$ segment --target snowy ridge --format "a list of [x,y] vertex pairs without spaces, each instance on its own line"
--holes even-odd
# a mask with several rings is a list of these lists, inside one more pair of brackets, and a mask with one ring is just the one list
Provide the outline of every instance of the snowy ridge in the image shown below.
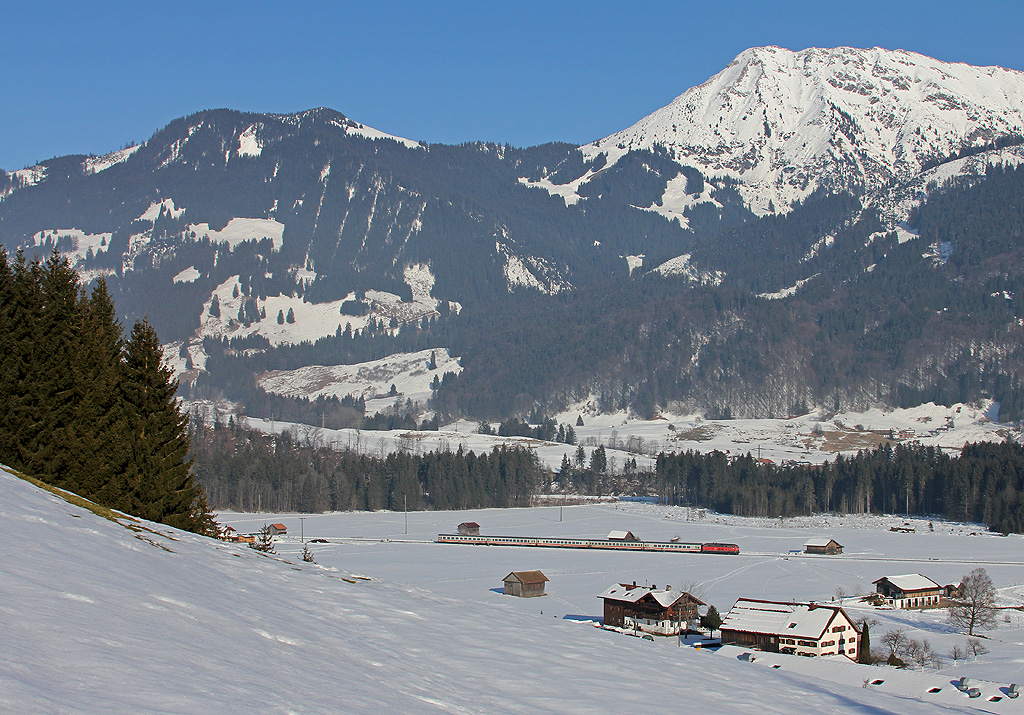
[[[459,374],[463,370],[458,360],[445,347],[409,353],[394,354],[379,360],[351,365],[311,365],[292,370],[270,371],[260,376],[257,381],[261,389],[271,393],[314,400],[319,397],[341,397],[351,395],[367,399],[384,398],[386,404],[395,400],[425,403],[431,396],[431,383],[435,378],[440,379],[448,372]],[[396,394],[389,397],[391,385],[395,386]],[[435,364],[431,368],[432,357]]]
[[[895,188],[879,191],[867,198],[866,205],[877,208],[886,225],[898,226],[906,221],[912,209],[921,203],[922,198],[931,192],[934,187],[941,187],[951,184],[964,185],[984,179],[986,170],[993,166],[1019,167],[1024,161],[1024,146],[1015,146],[1007,148],[995,149],[943,163],[911,178]],[[901,243],[915,236],[904,230],[900,238]]]
[[660,274],[664,276],[682,276],[693,282],[705,285],[719,285],[724,277],[723,271],[702,271],[696,268],[691,262],[692,254],[684,254],[664,262],[655,268],[651,272]]
[[98,157],[90,157],[85,160],[84,165],[86,172],[91,173],[99,173],[117,164],[125,162],[130,157],[143,145],[138,144]]
[[258,136],[258,132],[262,129],[262,123],[255,123],[242,132],[238,137],[238,141],[237,156],[258,156],[262,153],[263,144]]
[[138,220],[142,221],[155,222],[161,213],[165,211],[169,214],[171,218],[178,218],[185,212],[185,208],[176,208],[173,198],[169,198],[159,202],[154,202],[139,216]]
[[45,179],[47,170],[46,167],[39,165],[34,166],[10,172],[11,181],[11,185],[0,192],[0,200],[11,194],[16,190],[32,186],[37,184]]
[[[51,229],[38,232],[33,235],[33,246],[40,247],[46,240],[57,242],[62,250],[62,254],[68,256],[73,266],[80,267],[90,252],[94,254],[107,251],[112,234],[110,233],[89,234],[77,229]],[[65,240],[69,243],[61,243]]]
[[562,278],[557,270],[549,261],[535,256],[522,256],[501,239],[509,239],[507,233],[502,227],[495,244],[495,252],[504,265],[503,271],[510,291],[520,287],[531,288],[547,294],[555,294],[572,289],[572,284]]
[[209,223],[189,224],[188,231],[194,231],[199,238],[208,237],[213,243],[226,243],[233,249],[239,244],[248,240],[258,241],[265,238],[271,239],[275,250],[280,250],[283,245],[284,224],[272,219],[252,218],[243,218],[237,217],[231,219],[223,229],[216,231],[210,230]]
[[982,146],[1004,136],[1024,134],[1024,72],[943,62],[903,50],[836,48],[793,51],[773,46],[745,50],[724,70],[628,128],[580,149],[589,158],[604,153],[611,164],[629,150],[664,146],[678,163],[696,167],[709,177],[730,177],[740,182],[740,193],[757,214],[783,210],[819,187],[830,189],[863,188],[870,192],[894,180],[905,180],[920,172],[924,161],[954,155],[965,147]]

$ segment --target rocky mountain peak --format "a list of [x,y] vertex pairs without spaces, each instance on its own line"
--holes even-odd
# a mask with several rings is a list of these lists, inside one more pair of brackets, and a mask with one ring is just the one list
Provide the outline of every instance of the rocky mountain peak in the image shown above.
[[755,211],[766,213],[770,202],[782,209],[819,188],[874,191],[894,180],[903,180],[920,172],[925,163],[975,147],[984,146],[1006,136],[1024,134],[1024,73],[997,67],[976,67],[959,63],[948,63],[903,50],[841,48],[810,48],[797,52],[777,47],[748,48],[719,73],[628,128],[581,149],[589,156],[605,153],[612,162],[631,149],[648,149],[661,144],[678,163],[693,166],[709,177],[730,177],[740,182],[740,192]]

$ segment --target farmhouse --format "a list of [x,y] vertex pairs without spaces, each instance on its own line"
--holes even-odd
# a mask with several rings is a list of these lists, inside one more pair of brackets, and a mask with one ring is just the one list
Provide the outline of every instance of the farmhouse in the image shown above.
[[944,588],[922,574],[908,574],[895,576],[884,577],[874,582],[877,593],[884,597],[886,601],[896,608],[916,608],[939,604]]
[[857,660],[859,631],[844,610],[839,606],[740,599],[726,616],[720,629],[723,645],[737,645],[767,651],[809,656],[843,655],[852,660]]
[[599,595],[604,601],[604,625],[664,635],[674,635],[687,630],[690,623],[698,619],[698,607],[706,604],[684,591],[673,591],[669,585],[659,590],[656,585],[639,587],[634,581],[632,584],[615,584]]
[[511,572],[504,579],[504,594],[513,596],[524,597],[545,596],[545,583],[550,580],[539,570],[529,571]]
[[806,554],[823,554],[830,555],[841,554],[843,550],[843,546],[833,539],[829,538],[815,538],[807,541],[804,546]]
[[269,525],[270,534],[273,536],[280,535],[286,535],[287,529],[285,525],[281,523],[275,523]]
[[457,528],[460,535],[480,535],[480,525],[475,522],[464,522],[459,524]]

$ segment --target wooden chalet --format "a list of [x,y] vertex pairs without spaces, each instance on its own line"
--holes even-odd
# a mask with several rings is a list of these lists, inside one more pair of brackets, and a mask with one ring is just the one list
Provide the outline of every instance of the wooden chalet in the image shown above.
[[280,523],[269,524],[270,533],[272,536],[283,535],[287,535],[287,528],[284,524]]
[[882,596],[886,602],[896,608],[917,608],[939,604],[943,594],[944,588],[930,579],[920,574],[907,574],[895,576],[884,577],[873,582],[876,587],[876,592]]
[[841,554],[844,547],[832,538],[815,538],[807,541],[804,546],[804,552],[808,554],[819,554],[832,555]]
[[635,582],[631,584],[615,584],[600,595],[604,602],[604,625],[663,635],[675,635],[685,631],[698,619],[698,607],[706,604],[687,592],[671,590],[671,585],[659,590],[656,585],[639,587]]
[[767,651],[807,656],[842,655],[852,660],[857,659],[860,632],[846,612],[840,606],[768,601],[740,598],[726,616],[720,628],[722,645],[735,645]]
[[546,595],[545,590],[545,585],[549,580],[540,570],[529,571],[511,572],[504,579],[504,594],[520,597],[530,597]]
[[463,535],[473,535],[480,536],[480,525],[475,522],[463,522],[457,526],[458,534]]

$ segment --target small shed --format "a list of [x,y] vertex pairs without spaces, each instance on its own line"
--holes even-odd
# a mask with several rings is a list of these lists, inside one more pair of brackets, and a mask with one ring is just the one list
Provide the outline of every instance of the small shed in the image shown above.
[[269,524],[270,535],[274,536],[281,535],[287,535],[287,528],[284,524],[280,523]]
[[457,528],[460,535],[480,535],[480,525],[475,522],[464,522],[459,524]]
[[529,571],[511,572],[504,579],[504,594],[521,597],[545,596],[545,583],[550,580],[539,570]]
[[816,538],[807,541],[804,546],[805,548],[805,553],[812,554],[823,554],[830,555],[841,554],[844,547],[835,540],[830,538]]
[[630,541],[634,542],[639,540],[631,531],[613,530],[607,535],[607,540],[614,541]]

